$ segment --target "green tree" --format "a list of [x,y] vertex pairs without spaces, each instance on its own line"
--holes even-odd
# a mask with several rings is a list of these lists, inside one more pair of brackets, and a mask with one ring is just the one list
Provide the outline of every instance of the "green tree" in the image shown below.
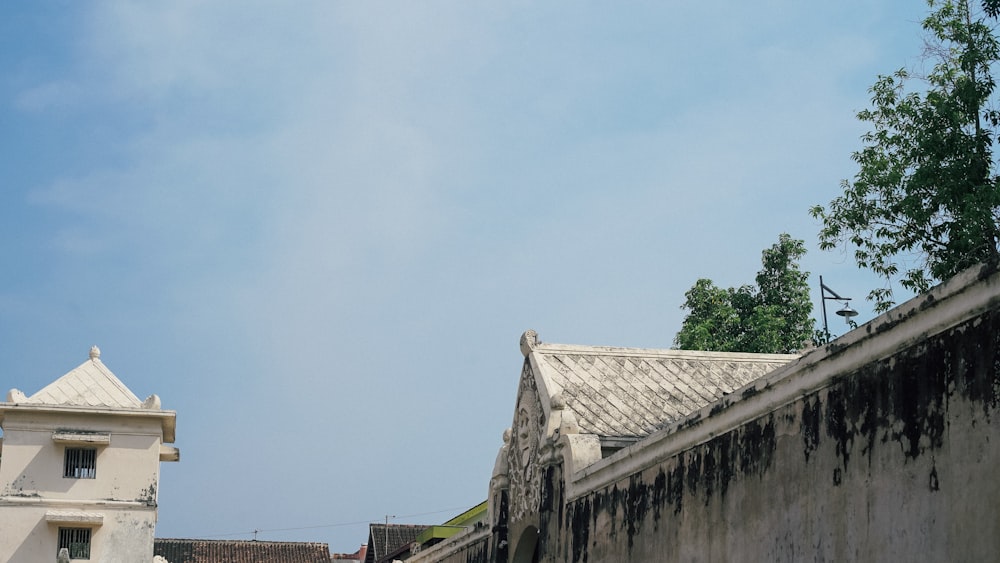
[[686,300],[682,308],[689,311],[680,331],[675,337],[674,342],[675,346],[682,349],[731,351],[734,344],[740,340],[741,320],[733,301],[733,289],[719,289],[710,279],[699,279],[692,288],[685,293]]
[[826,207],[816,206],[810,212],[823,223],[819,235],[822,250],[853,246],[855,263],[885,279],[885,285],[870,292],[868,298],[875,302],[876,310],[883,311],[893,306],[892,284],[896,282],[915,293],[927,290],[933,282],[943,280],[979,262],[994,262],[998,257],[1000,194],[993,151],[997,138],[1000,113],[993,108],[995,85],[992,66],[1000,59],[1000,46],[988,19],[996,16],[1000,1],[985,0],[982,13],[972,9],[967,0],[928,0],[932,11],[922,24],[928,35],[926,57],[934,65],[913,91],[908,91],[912,75],[902,69],[889,76],[880,76],[871,89],[873,107],[859,112],[858,118],[872,125],[872,130],[863,136],[864,147],[851,156],[860,167],[853,181],[842,181],[844,192]]
[[762,253],[762,269],[758,272],[755,285],[724,289],[715,286],[711,280],[699,279],[685,295],[686,300],[682,308],[689,311],[673,344],[679,349],[771,353],[785,353],[800,350],[813,334],[814,321],[810,316],[812,308],[807,280],[808,274],[799,270],[798,262],[806,252],[803,241],[793,239],[787,234],[781,234],[777,243]]

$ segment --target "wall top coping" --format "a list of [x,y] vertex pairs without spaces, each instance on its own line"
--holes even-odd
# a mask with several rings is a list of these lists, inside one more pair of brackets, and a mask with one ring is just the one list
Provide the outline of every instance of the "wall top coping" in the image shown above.
[[1000,309],[1000,272],[995,265],[980,265],[968,269],[925,293],[911,299],[839,338],[773,371],[650,435],[644,439],[588,466],[567,477],[567,498],[574,498],[632,475],[668,458],[828,386],[840,375],[854,371],[874,361],[885,359],[931,336],[938,334],[989,311]]

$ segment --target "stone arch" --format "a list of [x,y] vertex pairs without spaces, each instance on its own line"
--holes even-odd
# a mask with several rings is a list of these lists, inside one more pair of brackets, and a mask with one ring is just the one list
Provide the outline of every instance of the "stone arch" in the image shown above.
[[534,526],[527,526],[519,535],[511,561],[513,563],[539,563],[539,551],[538,540],[539,530]]

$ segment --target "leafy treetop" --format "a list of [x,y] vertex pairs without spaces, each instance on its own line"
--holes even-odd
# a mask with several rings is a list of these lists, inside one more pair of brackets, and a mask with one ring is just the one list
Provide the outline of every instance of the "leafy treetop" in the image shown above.
[[674,341],[675,346],[680,349],[767,353],[789,353],[802,349],[813,334],[814,321],[810,316],[812,308],[807,280],[808,274],[799,270],[798,261],[806,252],[803,241],[792,239],[788,234],[781,234],[778,243],[762,252],[762,268],[757,275],[756,284],[724,289],[716,287],[710,279],[699,279],[685,295],[686,300],[682,308],[689,311]]
[[984,0],[981,12],[975,13],[966,0],[928,0],[933,12],[922,23],[928,35],[926,54],[934,63],[930,73],[920,79],[924,86],[909,92],[910,73],[903,69],[879,78],[871,88],[872,108],[859,112],[858,119],[870,123],[873,129],[862,137],[865,146],[852,156],[860,168],[853,181],[842,181],[843,193],[826,207],[814,206],[810,213],[821,221],[820,248],[830,250],[847,244],[854,248],[855,263],[887,280],[883,287],[870,291],[869,298],[880,312],[894,305],[891,286],[894,281],[915,292],[927,291],[933,281],[945,279],[974,264],[998,260],[1000,192],[993,151],[1000,126],[1000,112],[994,109],[994,65],[1000,58],[1000,45],[987,18],[1000,14],[1000,0]]

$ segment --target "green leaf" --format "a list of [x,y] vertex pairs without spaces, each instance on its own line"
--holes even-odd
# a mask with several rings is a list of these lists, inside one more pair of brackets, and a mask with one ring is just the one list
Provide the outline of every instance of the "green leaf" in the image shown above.
[[[997,18],[1000,0],[982,2],[983,13],[976,13],[966,0],[930,1],[932,11],[922,24],[928,34],[926,53],[933,63],[932,70],[914,87],[905,68],[878,78],[870,89],[872,107],[858,112],[857,117],[873,128],[862,137],[863,148],[851,156],[859,167],[854,179],[841,182],[843,193],[826,207],[814,206],[809,213],[821,221],[818,244],[823,251],[847,245],[855,247],[854,257],[858,266],[870,270],[884,280],[885,285],[868,293],[879,312],[893,304],[892,283],[918,292],[979,262],[998,260],[1000,190],[993,150],[1000,135],[993,70],[1000,57],[1000,45],[987,18]],[[914,267],[898,268],[903,259]]]

